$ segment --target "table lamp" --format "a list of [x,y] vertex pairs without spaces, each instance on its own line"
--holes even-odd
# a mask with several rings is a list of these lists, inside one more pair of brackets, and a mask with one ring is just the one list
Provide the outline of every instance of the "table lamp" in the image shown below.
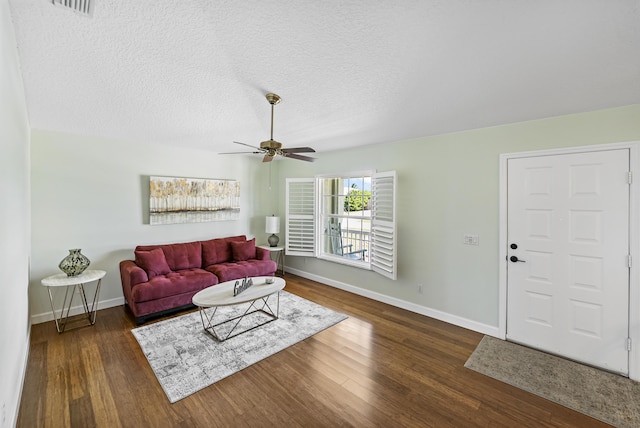
[[271,234],[268,238],[268,242],[271,247],[276,247],[279,241],[279,239],[276,233],[279,233],[280,229],[280,218],[276,216],[272,215],[266,217],[266,224],[265,229],[266,233]]

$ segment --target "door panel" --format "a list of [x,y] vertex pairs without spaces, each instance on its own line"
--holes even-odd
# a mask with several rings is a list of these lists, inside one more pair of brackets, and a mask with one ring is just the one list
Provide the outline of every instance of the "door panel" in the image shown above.
[[627,179],[629,168],[629,150],[622,149],[605,151],[508,159],[508,238],[510,246],[507,279],[507,338],[534,347],[616,372],[628,374],[628,354],[626,343],[628,335],[629,255],[629,187]]

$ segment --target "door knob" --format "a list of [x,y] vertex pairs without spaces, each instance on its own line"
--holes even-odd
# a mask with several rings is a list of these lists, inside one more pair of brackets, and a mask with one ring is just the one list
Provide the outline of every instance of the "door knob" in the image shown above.
[[517,244],[513,243],[511,245],[510,243],[510,248],[515,250],[516,249],[518,248]]
[[510,261],[515,263],[516,262],[526,262],[523,260],[519,260],[517,256],[511,256],[509,259]]

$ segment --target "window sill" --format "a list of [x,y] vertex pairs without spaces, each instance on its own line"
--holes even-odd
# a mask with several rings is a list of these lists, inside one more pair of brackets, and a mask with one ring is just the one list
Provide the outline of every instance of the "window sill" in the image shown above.
[[352,260],[347,258],[333,255],[322,254],[317,256],[318,259],[322,260],[336,263],[346,265],[357,268],[367,270],[371,270],[371,266],[369,262],[365,261],[356,260]]

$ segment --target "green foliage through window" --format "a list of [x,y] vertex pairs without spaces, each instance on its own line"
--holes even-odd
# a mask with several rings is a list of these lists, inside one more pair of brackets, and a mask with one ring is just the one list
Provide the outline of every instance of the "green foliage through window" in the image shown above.
[[344,199],[344,210],[349,212],[352,211],[360,211],[369,209],[369,204],[371,197],[371,191],[367,190],[363,191],[355,188],[352,188],[349,192]]

